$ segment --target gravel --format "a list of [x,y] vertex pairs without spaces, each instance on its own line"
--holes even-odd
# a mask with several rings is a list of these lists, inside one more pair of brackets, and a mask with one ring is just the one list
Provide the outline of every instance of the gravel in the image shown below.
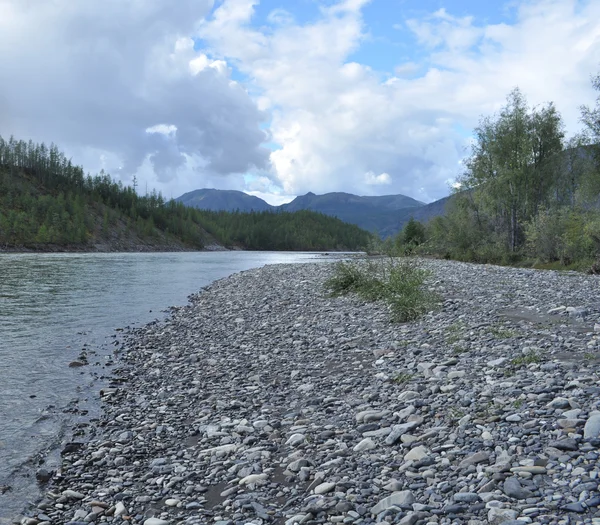
[[48,484],[45,498],[15,521],[23,525],[95,523],[161,525],[188,524],[367,524],[379,522],[407,524],[600,523],[599,459],[600,455],[600,332],[599,278],[578,274],[423,260],[419,263],[432,271],[428,286],[442,297],[437,309],[412,324],[392,324],[385,305],[365,303],[355,297],[330,298],[323,293],[323,283],[333,270],[329,264],[281,265],[247,271],[216,282],[192,298],[189,306],[173,309],[169,320],[134,330],[118,353],[111,387],[102,391],[103,415],[89,430],[85,445],[66,444],[61,467]]

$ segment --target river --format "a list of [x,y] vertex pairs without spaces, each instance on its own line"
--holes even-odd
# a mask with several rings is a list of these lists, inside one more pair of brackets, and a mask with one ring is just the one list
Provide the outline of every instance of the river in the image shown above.
[[[69,430],[86,414],[88,419],[97,414],[99,393],[103,376],[110,374],[110,360],[122,329],[162,319],[168,306],[187,304],[187,296],[216,280],[233,273],[268,264],[332,260],[319,254],[275,252],[193,252],[187,253],[35,254],[0,254],[0,524],[14,517],[28,504],[40,497],[34,471],[44,462],[49,469],[58,465],[57,449],[69,438]],[[81,360],[82,352],[87,356],[88,366],[68,367],[74,361]]]

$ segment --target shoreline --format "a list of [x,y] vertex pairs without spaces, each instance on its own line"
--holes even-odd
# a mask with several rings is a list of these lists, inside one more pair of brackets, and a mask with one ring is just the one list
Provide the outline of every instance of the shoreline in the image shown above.
[[121,522],[142,523],[151,518],[172,523],[371,523],[386,516],[396,523],[450,523],[453,519],[495,523],[517,518],[557,524],[560,517],[600,519],[597,458],[600,439],[586,436],[597,419],[600,340],[593,326],[600,321],[597,299],[598,277],[423,259],[420,263],[434,272],[430,283],[445,299],[441,309],[412,324],[393,325],[384,306],[349,297],[325,298],[321,284],[332,271],[331,265],[307,264],[266,266],[218,280],[191,297],[190,305],[173,309],[166,321],[133,330],[117,356],[113,380],[116,391],[105,394],[102,420],[88,444],[63,455],[61,473],[50,482],[46,499],[26,514],[37,523]]

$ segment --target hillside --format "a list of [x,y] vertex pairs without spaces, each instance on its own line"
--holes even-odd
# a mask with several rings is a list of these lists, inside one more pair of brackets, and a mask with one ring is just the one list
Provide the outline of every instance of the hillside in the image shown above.
[[417,208],[399,210],[395,217],[395,221],[391,223],[389,228],[383,228],[380,232],[381,237],[386,238],[397,234],[411,218],[411,217],[424,224],[428,222],[435,217],[442,216],[446,214],[448,204],[453,202],[454,196],[452,195]]
[[357,227],[315,212],[293,213],[230,213],[199,210],[171,200],[167,202],[159,192],[140,197],[132,188],[114,180],[104,171],[93,177],[85,176],[82,167],[73,165],[55,146],[13,140],[5,141],[0,136],[0,250],[70,251],[167,251],[225,247],[262,250],[361,250],[369,241],[371,235]]
[[[321,195],[317,195],[311,192],[297,197],[289,203],[278,206],[271,206],[263,200],[237,191],[208,189],[200,189],[183,195],[174,200],[190,206],[207,210],[231,211],[268,210],[294,212],[304,210],[315,211],[329,216],[336,217],[347,223],[356,225],[366,230],[386,237],[397,233],[411,216],[422,208],[430,206],[404,195],[360,196],[342,192],[334,192]],[[433,206],[424,213],[430,215],[441,206]]]
[[273,207],[263,200],[257,197],[239,191],[233,190],[201,189],[186,193],[175,200],[187,206],[212,211],[232,211],[249,212],[253,211],[257,212],[271,210]]

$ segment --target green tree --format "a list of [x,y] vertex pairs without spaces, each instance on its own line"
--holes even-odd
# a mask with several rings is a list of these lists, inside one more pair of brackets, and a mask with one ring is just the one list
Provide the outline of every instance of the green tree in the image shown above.
[[551,103],[541,108],[529,108],[524,96],[517,87],[508,95],[507,103],[496,117],[484,117],[475,131],[475,139],[470,156],[466,162],[466,170],[460,181],[462,188],[473,192],[473,197],[480,210],[491,218],[496,229],[504,233],[509,250],[514,252],[522,242],[522,224],[531,217],[545,200],[553,186],[551,161],[562,151],[562,143],[564,135],[561,117]]

